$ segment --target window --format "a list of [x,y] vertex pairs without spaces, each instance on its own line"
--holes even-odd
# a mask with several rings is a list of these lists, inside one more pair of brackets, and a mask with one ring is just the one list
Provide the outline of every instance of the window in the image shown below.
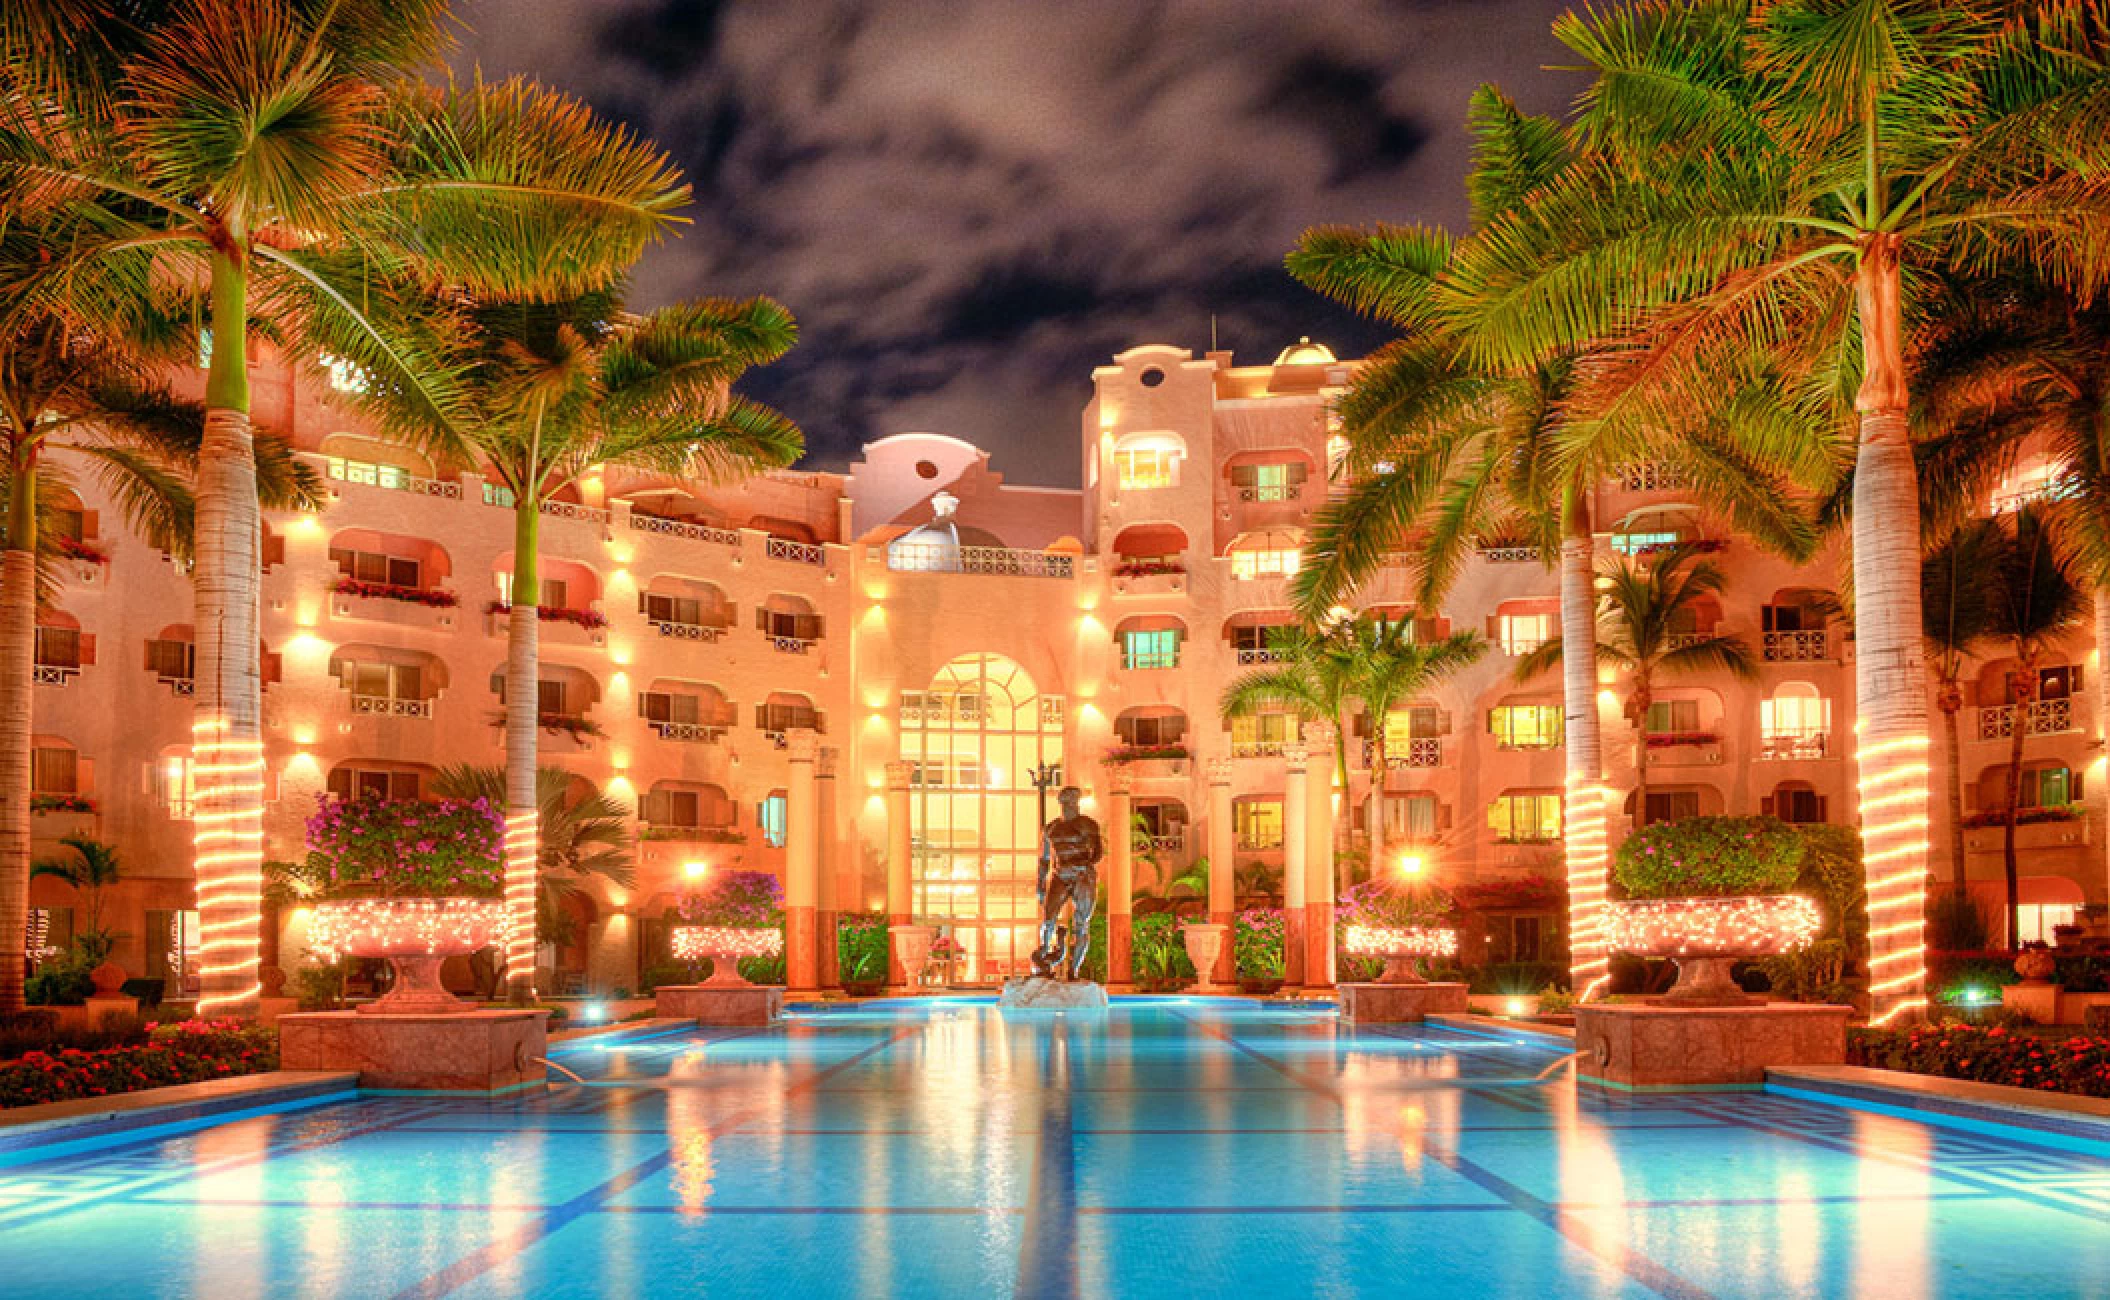
[[1540,916],[1511,916],[1495,918],[1497,939],[1505,928],[1509,939],[1506,960],[1514,962],[1536,962],[1542,960],[1544,921]]
[[157,639],[146,642],[146,664],[148,671],[164,681],[189,681],[195,677],[195,646],[191,641]]
[[421,777],[419,772],[363,768],[352,765],[344,765],[332,770],[327,783],[329,793],[340,799],[362,798],[371,796],[392,800],[415,800],[421,797]]
[[76,794],[80,792],[77,753],[72,748],[63,746],[35,746],[31,752],[32,791],[42,794]]
[[[2037,698],[2041,700],[2054,700],[2070,698],[2082,689],[2082,669],[2080,665],[2057,665],[2038,669]],[[2012,682],[2008,688],[2012,695]]]
[[1699,700],[1658,700],[1651,703],[1647,714],[1645,731],[1651,735],[1691,734],[1700,731]]
[[77,544],[86,540],[87,526],[87,514],[80,506],[68,503],[54,505],[50,510],[45,526],[58,537]]
[[82,665],[83,635],[79,629],[54,626],[37,626],[34,630],[34,660],[37,665],[78,670]]
[[193,816],[196,796],[195,775],[192,761],[188,753],[167,753],[149,770],[155,801],[162,805],[171,819],[186,820]]
[[[641,610],[649,621],[684,626],[705,626],[706,607],[702,599],[658,593],[642,593],[640,597]],[[708,609],[715,616],[718,608],[714,605]]]
[[1820,824],[1826,820],[1826,800],[1813,789],[1802,787],[1780,787],[1765,801],[1761,810],[1792,824]]
[[1761,702],[1762,737],[1767,740],[1800,738],[1828,733],[1830,724],[1829,701],[1816,693],[1814,687],[1791,683],[1784,685],[1775,695]]
[[1436,794],[1424,792],[1388,795],[1385,805],[1385,819],[1388,837],[1423,842],[1435,840],[1439,829],[1439,806]]
[[1564,713],[1561,704],[1497,705],[1490,710],[1488,728],[1500,747],[1506,749],[1544,749],[1558,747],[1564,742]]
[[1517,614],[1502,614],[1497,616],[1496,625],[1497,640],[1504,654],[1520,656],[1537,650],[1556,635],[1555,614],[1548,612]]
[[358,581],[413,588],[422,588],[422,565],[417,559],[333,547],[328,556],[343,576]]
[[1181,453],[1178,448],[1162,443],[1146,443],[1137,445],[1118,447],[1113,454],[1118,489],[1128,491],[1170,488],[1176,486]]
[[408,489],[417,476],[407,469],[392,465],[338,457],[328,457],[326,461],[326,476],[333,480],[399,490]]
[[424,673],[420,666],[383,663],[364,663],[346,660],[340,663],[337,676],[347,692],[353,696],[389,700],[421,700],[425,698],[423,690]]
[[514,491],[509,487],[486,480],[482,484],[482,496],[485,504],[511,510],[516,505],[517,497]]
[[1295,714],[1274,710],[1235,716],[1231,721],[1232,746],[1234,754],[1247,755],[1280,753],[1285,745],[1296,742],[1300,735],[1299,720]]
[[772,701],[756,705],[756,727],[767,734],[781,736],[794,729],[808,729],[818,732],[824,730],[822,717],[810,702],[794,702]]
[[1624,531],[1614,534],[1612,541],[1613,547],[1624,554],[1632,555],[1653,547],[1665,547],[1675,545],[1683,539],[1676,530],[1651,530],[1647,531]]
[[757,608],[757,627],[768,637],[777,640],[810,643],[822,639],[822,618],[818,614]]
[[1644,825],[1678,821],[1698,816],[1700,811],[1698,791],[1649,791],[1647,798],[1646,815],[1643,821]]
[[1124,742],[1134,747],[1152,747],[1178,745],[1184,737],[1186,720],[1183,714],[1168,714],[1155,716],[1138,716],[1118,720],[1116,730]]
[[2077,924],[2079,907],[2071,904],[2031,904],[2018,907],[2018,942],[2056,942],[2055,927]]
[[1240,500],[1251,502],[1276,502],[1293,500],[1298,497],[1301,485],[1307,478],[1308,470],[1304,464],[1292,462],[1235,466],[1231,471],[1231,479]]
[[1392,710],[1385,718],[1384,737],[1387,750],[1395,756],[1403,756],[1412,740],[1437,738],[1444,734],[1442,711],[1433,704],[1416,704]]
[[[539,580],[538,609],[569,609],[568,584],[565,579],[545,577]],[[514,575],[510,572],[495,573],[501,604],[511,606]]]
[[704,722],[701,697],[680,693],[647,691],[638,695],[639,716],[651,722],[698,725]]
[[688,829],[727,828],[733,820],[733,809],[723,792],[714,787],[699,788],[657,788],[646,792],[640,802],[640,819],[650,826]]
[[1822,631],[1826,625],[1825,615],[1821,610],[1803,605],[1787,604],[1764,605],[1761,609],[1762,630],[1770,632]]
[[1488,815],[1489,825],[1499,840],[1510,842],[1544,842],[1557,840],[1561,833],[1561,795],[1550,794],[1504,794],[1491,801]]
[[317,355],[317,361],[327,374],[329,386],[334,390],[357,395],[368,393],[370,386],[370,375],[366,369],[355,362],[324,352]]
[[1294,575],[1300,567],[1300,551],[1296,549],[1238,549],[1231,553],[1232,577],[1238,580],[1254,580],[1266,577],[1285,577]]
[[1234,805],[1234,831],[1240,848],[1260,850],[1281,848],[1283,843],[1282,803],[1277,800],[1242,800]]
[[1122,667],[1130,669],[1168,669],[1178,667],[1180,636],[1178,629],[1160,629],[1130,630],[1122,633]]
[[781,848],[785,845],[788,833],[788,802],[786,794],[774,791],[757,805],[757,818],[764,840],[769,846]]
[[2080,778],[2077,772],[2062,766],[2026,770],[2021,773],[2020,808],[2064,808],[2080,799]]

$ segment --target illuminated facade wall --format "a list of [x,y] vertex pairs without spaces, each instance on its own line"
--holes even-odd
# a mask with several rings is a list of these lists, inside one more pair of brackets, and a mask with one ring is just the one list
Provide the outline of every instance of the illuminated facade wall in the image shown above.
[[[978,723],[979,787],[919,786],[918,851],[946,853],[946,889],[971,857],[977,918],[1017,911],[1019,855],[1031,856],[1022,752],[1056,762],[1104,808],[1108,757],[1125,764],[1151,849],[1136,862],[1137,884],[1152,887],[1201,857],[1280,864],[1287,719],[1221,724],[1214,703],[1227,682],[1266,658],[1267,628],[1288,620],[1287,589],[1302,531],[1325,496],[1330,460],[1325,403],[1352,372],[1319,349],[1292,349],[1271,366],[1147,345],[1096,369],[1079,439],[1081,490],[1010,484],[977,447],[934,433],[875,441],[845,473],[785,473],[692,493],[609,473],[550,507],[543,575],[576,619],[543,623],[544,760],[633,801],[642,831],[635,891],[598,888],[583,942],[560,957],[602,988],[635,983],[638,938],[675,895],[687,862],[781,870],[787,730],[814,725],[836,762],[820,857],[841,911],[881,907],[885,888],[885,764],[968,743],[957,715],[934,729],[929,698],[976,656],[996,656],[1047,710],[991,736]],[[334,501],[319,519],[271,518],[263,582],[266,856],[294,856],[317,793],[346,786],[410,793],[449,763],[498,764],[503,619],[488,612],[510,572],[510,515],[485,479],[378,443],[331,393],[262,364],[252,372],[259,424],[285,430],[330,478]],[[77,830],[118,842],[129,874],[110,904],[128,967],[162,961],[193,899],[187,583],[168,561],[133,535],[80,473],[80,550],[41,637],[36,721],[40,853]],[[1716,542],[1731,585],[1704,627],[1742,634],[1763,660],[1757,683],[1706,679],[1663,682],[1650,781],[1660,815],[1771,810],[1798,820],[1851,817],[1852,635],[1829,603],[1840,555],[1798,568],[1763,554],[1697,510],[1670,467],[1634,466],[1595,491],[1601,555],[1677,537]],[[1515,682],[1513,660],[1554,629],[1553,576],[1536,555],[1489,539],[1440,610],[1412,610],[1406,567],[1387,569],[1358,602],[1438,631],[1475,628],[1495,645],[1479,666],[1389,719],[1391,840],[1419,844],[1440,879],[1558,873],[1563,777],[1555,678]],[[2046,675],[2027,718],[2028,800],[2085,809],[2021,827],[2030,926],[2105,894],[2093,654],[2083,633]],[[2007,744],[2006,664],[1973,664],[1959,717],[1968,812],[1993,807]],[[1630,825],[1633,744],[1612,680],[1601,695],[1613,841]],[[1225,843],[1209,843],[1209,761],[1229,761],[1233,815]],[[1999,879],[1999,827],[1967,830],[1972,879]],[[1361,822],[1370,785],[1364,726],[1350,729],[1355,778],[1343,811]],[[1936,861],[1947,841],[1943,746],[1935,744]],[[77,906],[62,885],[37,881],[36,907]],[[959,833],[969,814],[983,827],[971,845]]]

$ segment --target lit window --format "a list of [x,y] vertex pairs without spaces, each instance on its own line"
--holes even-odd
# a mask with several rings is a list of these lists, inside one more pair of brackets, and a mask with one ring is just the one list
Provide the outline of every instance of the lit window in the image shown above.
[[1234,805],[1234,831],[1240,848],[1255,850],[1280,848],[1283,843],[1283,823],[1282,804],[1275,800],[1243,800]]
[[772,793],[758,804],[758,822],[765,842],[772,847],[784,847],[788,832],[788,797],[782,793]]
[[2079,908],[2070,904],[2029,904],[2018,906],[2018,942],[2033,942],[2052,943],[2056,941],[2055,927],[2077,925]]
[[1651,703],[1647,714],[1645,731],[1654,735],[1691,734],[1700,730],[1699,702],[1695,700],[1658,700]]
[[2065,808],[2079,798],[2079,777],[2071,769],[2060,766],[2025,771],[2021,773],[2020,806],[2026,808]]
[[195,807],[195,776],[191,758],[182,752],[163,755],[152,771],[154,797],[172,819],[187,820],[193,816]]
[[1177,629],[1126,630],[1122,635],[1122,654],[1124,669],[1168,669],[1177,667],[1179,655],[1179,633]]
[[485,504],[508,509],[512,509],[518,500],[512,488],[486,480],[482,484],[482,496]]
[[1548,612],[1519,614],[1502,614],[1497,616],[1497,640],[1503,652],[1508,655],[1519,656],[1534,652],[1556,635],[1555,614]]
[[1562,706],[1556,704],[1499,705],[1490,710],[1488,729],[1502,749],[1544,749],[1560,746],[1564,739],[1564,716]]
[[1488,822],[1498,839],[1511,842],[1546,842],[1556,840],[1561,836],[1562,802],[1559,794],[1504,794],[1494,799],[1489,806]]
[[1267,577],[1287,577],[1295,574],[1300,566],[1300,551],[1293,549],[1255,549],[1234,551],[1231,555],[1233,579],[1251,580]]
[[398,490],[408,489],[417,476],[399,466],[340,457],[329,457],[326,461],[326,474],[331,480]]
[[1683,540],[1677,531],[1654,530],[1650,531],[1628,531],[1615,534],[1612,540],[1613,548],[1625,554],[1632,555],[1652,548],[1673,546]]
[[1674,791],[1651,791],[1647,797],[1646,814],[1642,824],[1649,825],[1679,821],[1700,815],[1698,791]]
[[1388,796],[1385,803],[1385,820],[1389,836],[1419,842],[1432,841],[1437,835],[1439,809],[1437,797],[1433,793],[1416,792]]
[[1285,745],[1295,742],[1300,736],[1299,719],[1292,713],[1273,711],[1237,715],[1230,721],[1233,754],[1246,756],[1279,753]]
[[1117,482],[1120,490],[1131,491],[1176,487],[1178,468],[1181,456],[1178,450],[1167,446],[1145,446],[1117,449],[1114,454]]
[[337,391],[354,394],[366,394],[370,387],[370,374],[365,368],[352,361],[322,352],[317,359],[321,367],[327,374],[330,387]]
[[1437,738],[1443,734],[1441,712],[1435,705],[1414,705],[1392,710],[1385,719],[1384,736],[1387,749],[1395,754],[1403,754],[1412,740]]
[[408,588],[422,588],[422,571],[420,562],[413,558],[358,551],[347,548],[333,548],[328,555],[343,576],[361,582]]

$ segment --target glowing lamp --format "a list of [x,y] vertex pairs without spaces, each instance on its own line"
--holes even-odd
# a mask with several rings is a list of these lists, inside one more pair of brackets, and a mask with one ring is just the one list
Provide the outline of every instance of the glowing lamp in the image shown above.
[[1529,1009],[1526,999],[1519,997],[1509,997],[1505,1003],[1505,1013],[1511,1017],[1521,1017],[1527,1014]]
[[683,875],[690,880],[699,880],[707,874],[709,869],[709,864],[704,861],[690,861],[683,864]]
[[1398,869],[1403,876],[1410,877],[1418,877],[1424,872],[1426,865],[1425,859],[1418,853],[1408,852],[1401,855],[1398,861]]

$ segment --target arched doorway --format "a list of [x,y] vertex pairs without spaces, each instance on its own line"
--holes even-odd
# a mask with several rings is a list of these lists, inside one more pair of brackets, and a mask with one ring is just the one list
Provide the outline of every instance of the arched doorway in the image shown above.
[[948,925],[966,952],[966,977],[974,981],[993,981],[1024,970],[1036,941],[1035,877],[1039,830],[1033,768],[1044,764],[1062,767],[1063,716],[1060,698],[1041,696],[1023,668],[1005,657],[984,654],[963,656],[940,670],[916,707],[902,710],[902,758],[911,765],[911,824],[914,847],[913,906],[916,918]]

